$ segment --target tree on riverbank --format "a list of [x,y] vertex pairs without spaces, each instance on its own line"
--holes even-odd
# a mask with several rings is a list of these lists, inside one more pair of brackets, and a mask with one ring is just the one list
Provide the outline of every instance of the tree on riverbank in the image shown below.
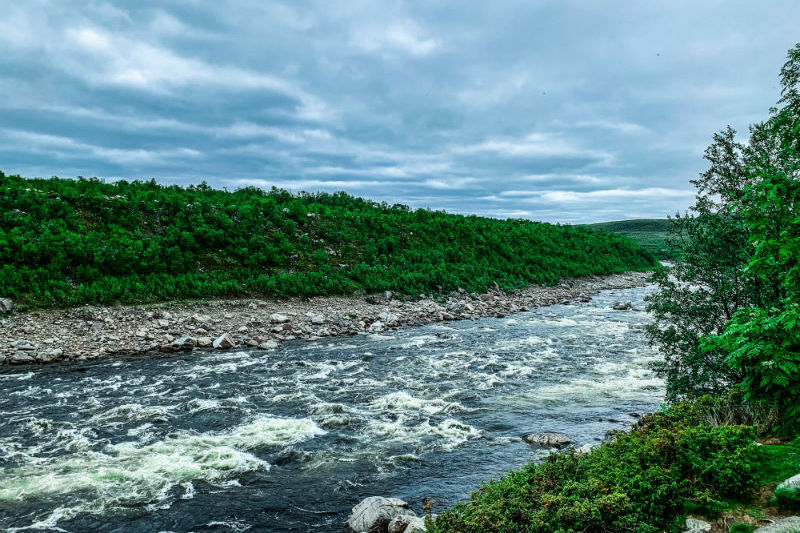
[[[648,333],[665,355],[656,369],[667,381],[669,406],[589,454],[551,454],[543,464],[528,466],[475,490],[470,501],[440,515],[432,526],[435,532],[477,533],[487,531],[568,532],[683,531],[686,514],[700,514],[711,520],[719,518],[715,531],[753,531],[753,524],[769,515],[773,519],[797,509],[800,492],[772,492],[777,482],[797,474],[800,469],[800,305],[800,43],[791,50],[781,73],[782,96],[766,121],[751,128],[749,143],[738,143],[731,128],[718,133],[706,153],[710,168],[694,182],[699,194],[690,214],[674,218],[672,242],[679,258],[671,271],[661,270],[654,275],[660,291],[650,299],[649,309],[656,318]],[[756,445],[757,436],[782,437]]]
[[655,275],[660,291],[650,298],[649,309],[656,319],[647,332],[666,357],[656,368],[666,379],[669,399],[694,398],[707,393],[718,394],[734,386],[742,386],[747,399],[769,409],[778,409],[795,430],[800,416],[800,212],[800,93],[800,44],[791,50],[781,73],[782,96],[766,121],[751,127],[748,144],[737,143],[731,127],[716,135],[705,155],[711,167],[694,182],[699,192],[691,216],[675,217],[673,235],[681,254],[673,269]]

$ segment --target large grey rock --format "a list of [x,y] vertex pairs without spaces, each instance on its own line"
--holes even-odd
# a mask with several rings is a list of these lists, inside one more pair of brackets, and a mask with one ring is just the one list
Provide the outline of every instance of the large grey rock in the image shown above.
[[762,533],[796,533],[800,532],[800,516],[793,516],[777,520],[769,525],[756,529],[757,532]]
[[383,322],[379,320],[378,320],[374,322],[368,328],[370,332],[375,332],[375,333],[384,331],[385,327]]
[[182,336],[172,341],[172,348],[175,350],[192,350],[197,343],[196,339],[192,337],[188,336]]
[[629,302],[615,302],[612,307],[615,310],[628,310],[632,309],[632,302],[628,301]]
[[37,348],[29,341],[25,339],[21,339],[11,343],[12,347],[18,350],[31,351]]
[[63,350],[59,348],[49,348],[51,349],[42,350],[36,354],[36,359],[41,362],[52,362],[57,360],[61,358],[63,354]]
[[385,309],[378,315],[380,320],[384,323],[390,326],[394,324],[398,321],[398,316],[387,309]]
[[235,342],[231,336],[226,332],[215,339],[212,344],[213,348],[218,349],[227,349],[231,348],[235,346]]
[[279,313],[274,313],[270,315],[270,322],[274,324],[285,323],[289,321],[289,317],[287,315]]
[[352,532],[359,533],[387,533],[390,522],[397,517],[407,517],[412,518],[416,517],[415,513],[410,509],[408,503],[400,499],[372,496],[363,500],[353,508],[351,514],[346,523]]
[[561,447],[570,444],[571,440],[564,433],[543,432],[545,433],[533,433],[525,435],[522,438],[524,441],[532,445],[547,447]]
[[202,336],[197,338],[197,346],[200,347],[207,347],[212,345],[214,340],[210,337]]
[[278,342],[272,339],[263,342],[259,344],[258,345],[259,348],[264,350],[277,348],[280,344]]
[[686,529],[684,533],[707,533],[711,531],[712,525],[705,521],[693,518],[687,518],[685,522]]
[[791,492],[796,491],[800,491],[800,473],[786,480],[781,483],[776,487],[776,491],[789,491]]
[[190,321],[197,324],[207,324],[211,322],[213,318],[209,315],[203,314],[194,314],[190,317]]
[[409,523],[406,526],[402,533],[406,533],[425,532],[426,530],[425,523],[423,518],[416,517],[411,519]]
[[36,361],[32,356],[22,352],[17,352],[12,355],[9,361],[10,364],[23,364],[32,363]]
[[306,315],[309,319],[312,324],[316,325],[320,325],[324,324],[325,320],[324,316],[322,314],[311,312],[306,313]]
[[575,453],[579,455],[583,455],[587,454],[593,450],[593,449],[598,447],[600,445],[597,443],[587,443],[583,445],[575,448]]
[[0,314],[5,314],[13,312],[16,306],[12,300],[5,298],[0,298]]

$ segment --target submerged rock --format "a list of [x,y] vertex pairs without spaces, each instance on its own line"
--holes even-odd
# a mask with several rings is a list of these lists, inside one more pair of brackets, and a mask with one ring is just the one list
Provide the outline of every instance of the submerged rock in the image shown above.
[[534,433],[523,435],[522,439],[529,444],[545,447],[561,447],[570,444],[571,441],[567,435],[562,433],[545,432],[543,433]]
[[404,530],[416,515],[409,507],[408,503],[400,499],[372,496],[363,500],[353,508],[351,514],[346,523],[353,533],[389,533],[389,524],[399,517],[399,521],[395,521],[395,526],[406,519]]
[[613,303],[612,309],[617,310],[628,310],[632,309],[632,302],[629,301],[625,302],[618,302],[620,301]]

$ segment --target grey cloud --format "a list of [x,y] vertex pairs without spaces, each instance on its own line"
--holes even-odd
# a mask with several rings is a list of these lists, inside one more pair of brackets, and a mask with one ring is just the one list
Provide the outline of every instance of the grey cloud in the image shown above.
[[188,3],[33,0],[4,6],[0,34],[0,169],[21,174],[145,178],[185,184],[202,180],[228,188],[251,186],[330,191],[343,190],[377,200],[490,216],[573,222],[660,216],[687,208],[693,197],[688,181],[704,168],[702,152],[713,132],[729,124],[744,132],[777,98],[777,74],[787,49],[794,45],[799,12],[794,1],[780,0],[763,7],[744,1],[637,3],[558,1],[451,2],[347,1]]

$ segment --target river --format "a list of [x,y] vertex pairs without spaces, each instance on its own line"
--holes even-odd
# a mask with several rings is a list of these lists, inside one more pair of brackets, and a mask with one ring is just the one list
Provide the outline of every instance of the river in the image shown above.
[[[382,495],[406,499],[419,514],[425,498],[434,500],[434,513],[465,499],[480,483],[548,453],[525,444],[519,437],[527,432],[564,431],[576,445],[600,441],[609,430],[628,428],[636,414],[657,409],[664,396],[663,384],[647,368],[658,352],[648,346],[643,330],[649,319],[642,300],[652,287],[601,292],[588,303],[545,307],[507,317],[445,323],[374,334],[286,344],[272,351],[255,350],[107,359],[91,362],[0,368],[0,529],[11,531],[125,532],[296,531],[341,531],[349,510],[365,496]],[[633,311],[613,311],[615,300],[633,301]]]

